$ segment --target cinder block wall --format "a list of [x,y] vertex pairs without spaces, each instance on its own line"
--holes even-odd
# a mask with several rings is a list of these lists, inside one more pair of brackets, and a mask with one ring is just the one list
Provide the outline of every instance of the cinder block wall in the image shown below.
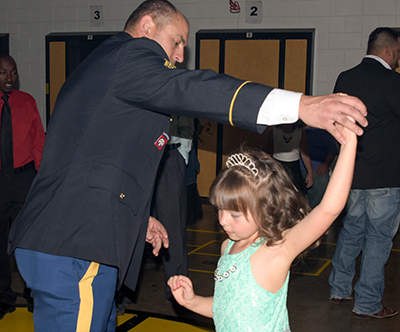
[[[341,71],[357,64],[365,53],[367,38],[371,31],[379,26],[400,27],[400,0],[263,0],[263,19],[261,24],[245,24],[245,9],[246,1],[236,0],[241,8],[241,13],[230,13],[230,0],[170,0],[190,20],[191,32],[189,40],[187,67],[194,69],[195,45],[195,32],[202,29],[315,28],[316,34],[313,92],[314,96],[331,92],[336,78]],[[130,13],[140,4],[141,0],[1,0],[0,17],[0,33],[10,33],[10,54],[16,59],[19,69],[21,90],[31,93],[37,101],[42,118],[45,124],[45,35],[54,32],[121,31]],[[95,28],[90,26],[90,5],[103,5],[104,26]]]

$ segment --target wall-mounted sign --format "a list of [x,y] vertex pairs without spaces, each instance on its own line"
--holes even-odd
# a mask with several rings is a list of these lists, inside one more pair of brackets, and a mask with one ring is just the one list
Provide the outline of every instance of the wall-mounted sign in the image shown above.
[[246,1],[245,5],[245,9],[246,13],[245,14],[245,22],[248,23],[254,24],[258,23],[262,23],[263,13],[263,5],[262,1]]
[[98,6],[90,6],[90,22],[89,26],[92,27],[99,27],[104,26],[103,7],[102,5]]
[[240,13],[241,9],[238,1],[229,0],[230,8],[230,12],[235,14]]

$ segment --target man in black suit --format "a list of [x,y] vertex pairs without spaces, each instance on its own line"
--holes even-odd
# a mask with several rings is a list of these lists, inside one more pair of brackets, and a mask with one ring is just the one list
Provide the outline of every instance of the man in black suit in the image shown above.
[[10,232],[9,253],[14,251],[21,273],[31,289],[35,304],[34,319],[36,329],[52,331],[75,330],[77,326],[93,331],[115,330],[115,308],[113,300],[116,287],[124,284],[133,290],[136,286],[145,240],[152,242],[156,255],[162,244],[169,245],[165,230],[157,220],[149,219],[151,200],[158,166],[167,141],[171,113],[183,116],[206,118],[256,131],[262,131],[266,125],[294,121],[299,117],[311,125],[328,129],[340,140],[344,139],[335,127],[335,122],[341,123],[361,135],[363,130],[345,116],[350,116],[363,126],[367,125],[365,107],[357,98],[341,95],[310,97],[236,79],[210,71],[193,71],[175,68],[174,64],[182,61],[189,31],[188,21],[172,4],[164,0],[149,0],[141,4],[128,19],[125,30],[104,42],[70,75],[60,91],[49,126],[41,167],[23,209]]
[[390,28],[376,28],[369,37],[367,55],[359,65],[340,74],[337,80],[334,92],[347,93],[360,98],[367,107],[369,125],[359,140],[353,183],[347,205],[347,213],[343,221],[332,263],[333,268],[329,281],[331,289],[331,302],[338,305],[346,300],[354,300],[352,283],[355,273],[356,259],[362,250],[360,275],[354,287],[355,299],[353,311],[356,318],[386,318],[396,316],[399,311],[385,307],[381,303],[385,285],[384,268],[390,254],[393,238],[397,232],[400,220],[400,147],[399,143],[400,121],[400,74],[394,71],[398,66],[400,41],[397,33]]

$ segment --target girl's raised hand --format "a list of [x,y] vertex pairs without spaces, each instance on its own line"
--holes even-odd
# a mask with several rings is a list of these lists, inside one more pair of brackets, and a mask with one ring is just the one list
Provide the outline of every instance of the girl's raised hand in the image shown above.
[[[357,135],[352,131],[342,125],[338,123],[334,123],[334,124],[336,128],[341,134],[345,139],[346,143],[351,142],[357,141]],[[355,123],[355,120],[353,118],[349,117],[347,118],[354,123]]]

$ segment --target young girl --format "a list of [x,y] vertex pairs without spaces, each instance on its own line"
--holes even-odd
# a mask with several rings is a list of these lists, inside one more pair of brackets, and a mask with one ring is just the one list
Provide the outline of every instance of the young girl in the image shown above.
[[191,280],[184,276],[173,276],[167,281],[178,303],[195,312],[213,318],[217,332],[250,331],[286,332],[290,331],[286,306],[289,272],[292,263],[295,258],[323,235],[345,206],[352,180],[356,151],[357,140],[354,134],[337,125],[348,142],[343,145],[334,171],[323,199],[319,205],[311,212],[304,197],[297,190],[280,164],[261,151],[245,150],[229,157],[226,168],[218,175],[210,190],[210,201],[218,210],[219,221],[229,238],[222,243],[221,256],[214,274],[215,280],[214,297],[202,297],[195,294]]

